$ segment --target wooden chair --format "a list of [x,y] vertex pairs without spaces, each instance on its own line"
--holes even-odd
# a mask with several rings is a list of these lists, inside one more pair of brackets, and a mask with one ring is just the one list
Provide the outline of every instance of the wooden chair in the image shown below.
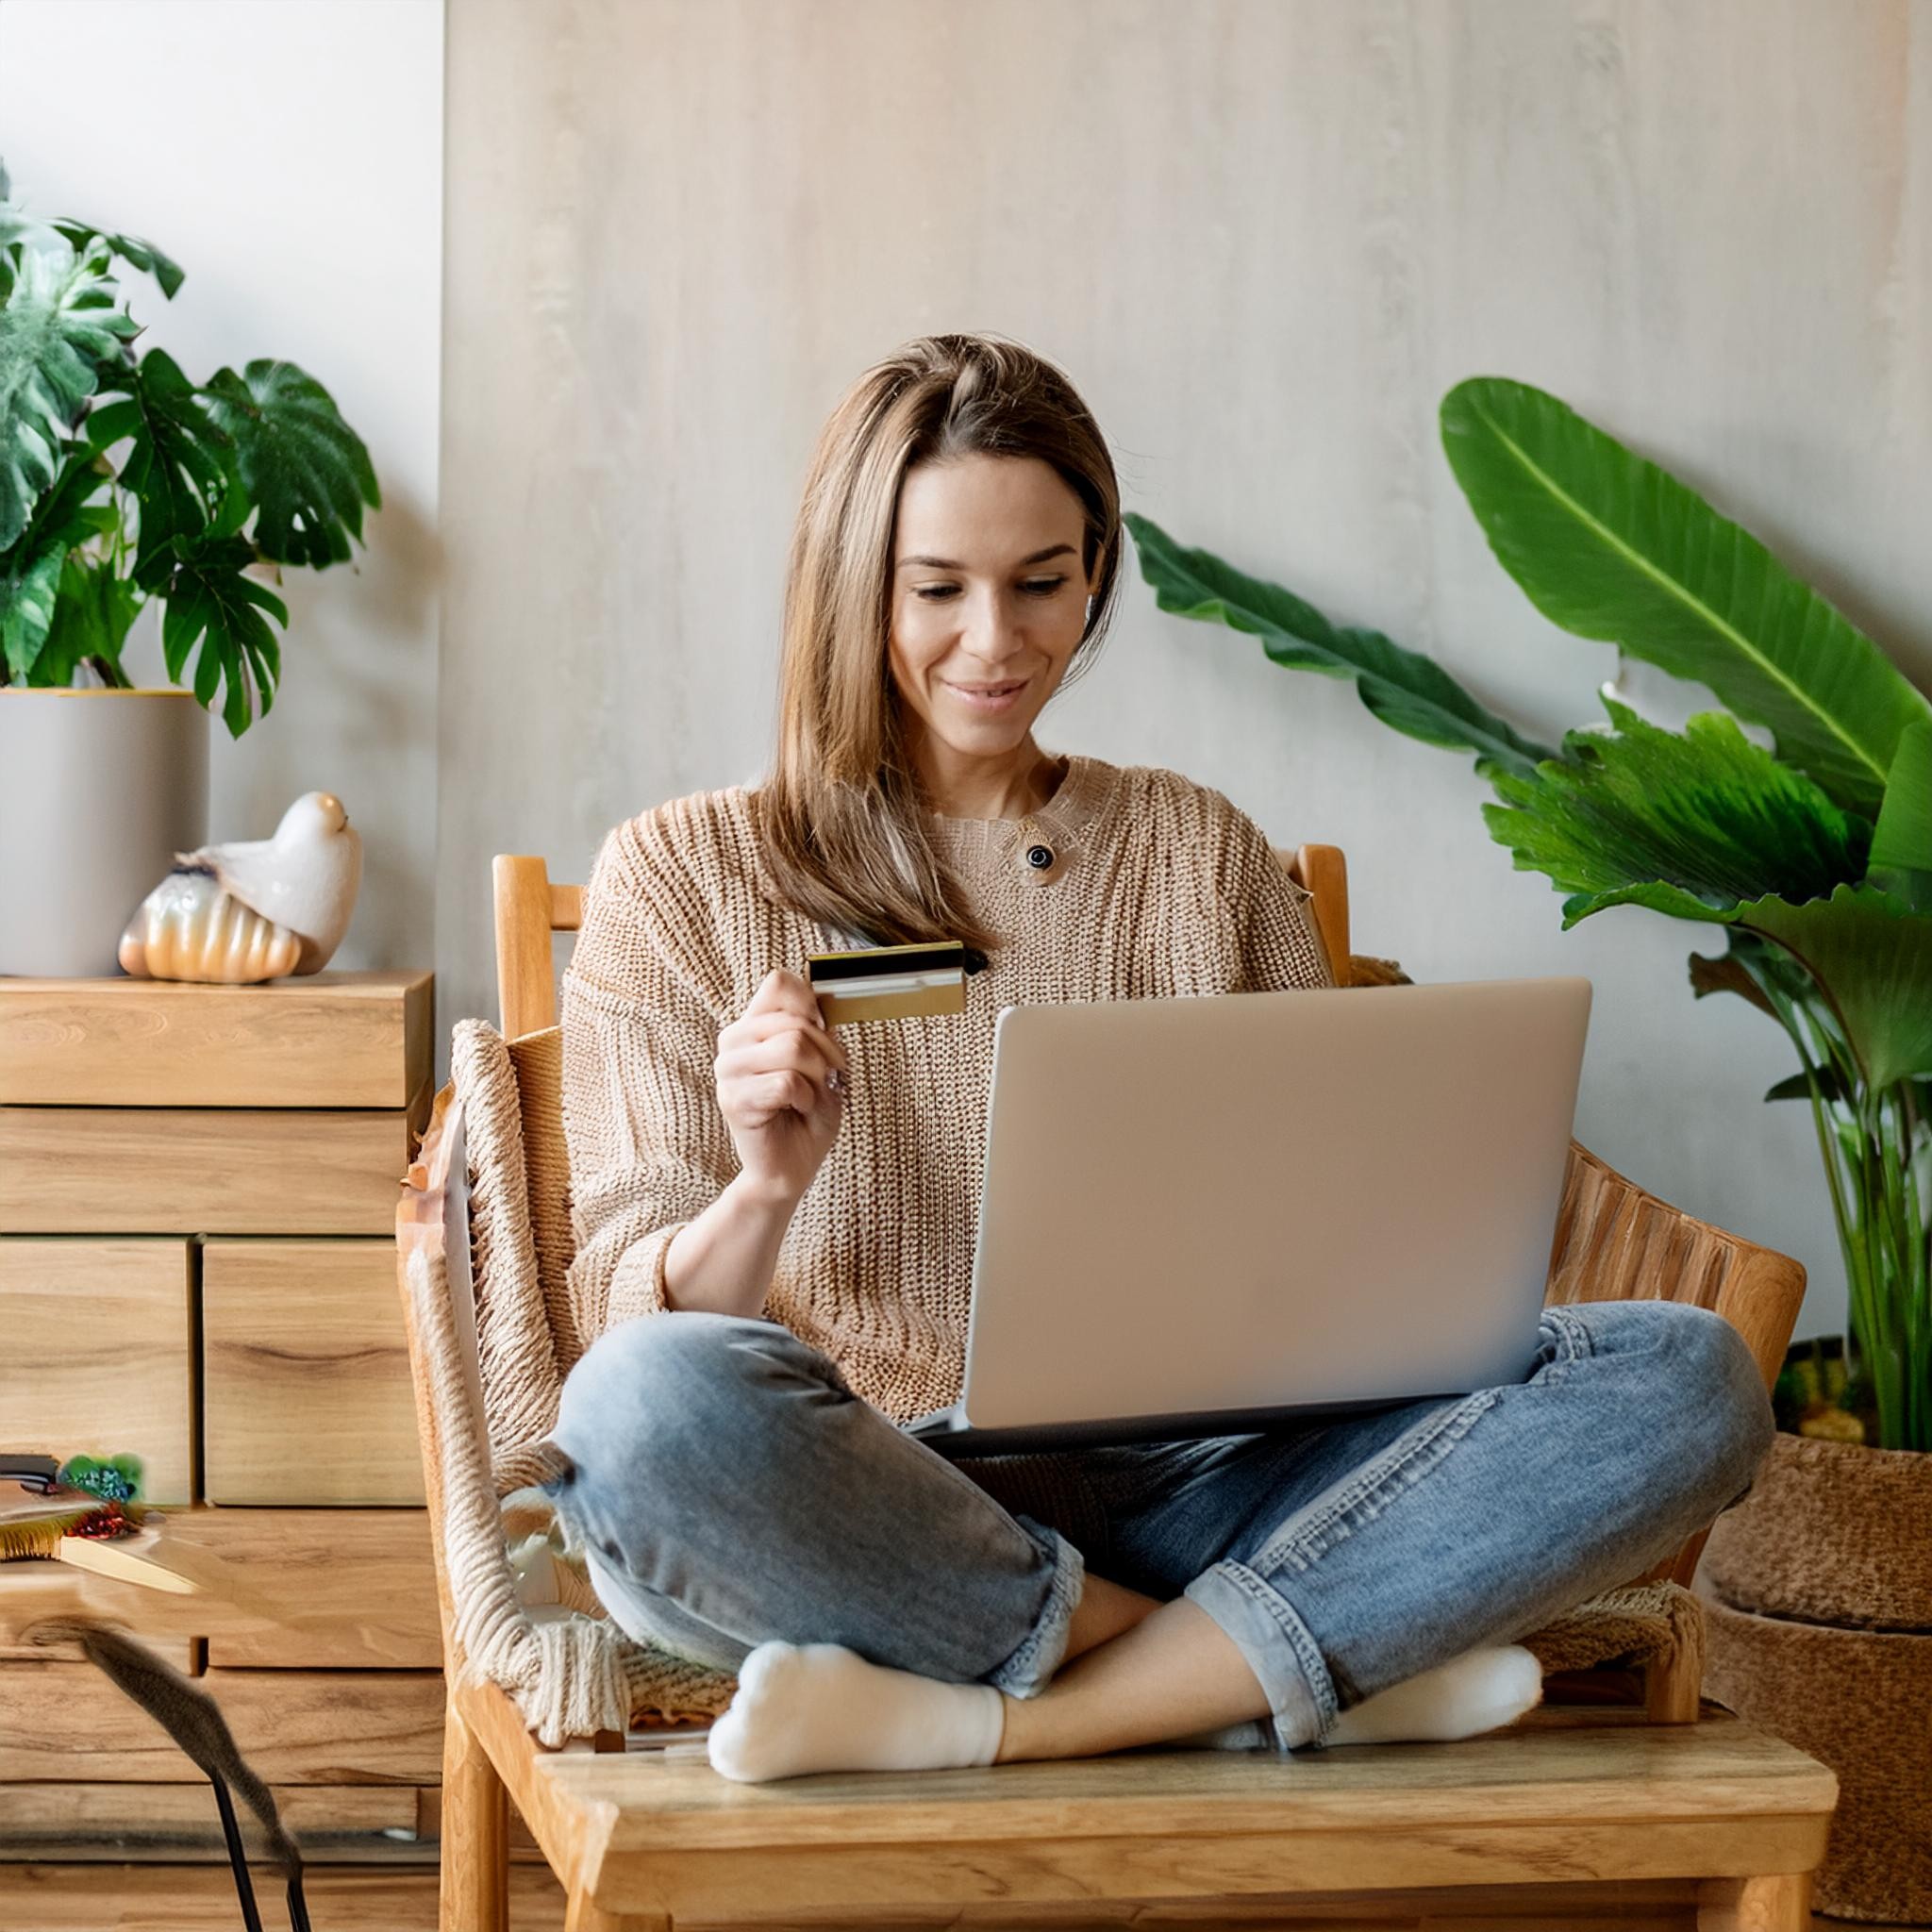
[[[1804,1932],[1838,1786],[1825,1766],[1699,1696],[1701,1643],[1681,1644],[1663,1669],[1587,1671],[1548,1676],[1544,1703],[1517,1724],[1467,1741],[1334,1747],[1285,1762],[1270,1755],[1172,1749],[914,1774],[825,1775],[741,1787],[694,1758],[625,1749],[617,1736],[541,1747],[504,1690],[465,1670],[445,1563],[441,1433],[449,1427],[405,1285],[450,1688],[443,1796],[443,1932],[502,1932],[507,1923],[507,1794],[568,1892],[571,1932],[729,1924],[1249,1927],[1388,1924],[1681,1924],[1710,1932]],[[1553,1302],[1657,1295],[1712,1307],[1744,1333],[1770,1384],[1789,1341],[1805,1283],[1795,1261],[1695,1220],[1634,1186],[1574,1141],[1546,1297]],[[551,882],[541,858],[501,856],[493,866],[502,1034],[510,1041],[556,1025],[551,935],[578,927],[581,889]],[[461,1158],[461,1112],[446,1086],[398,1211],[399,1260],[465,1257],[469,1242],[452,1162]],[[1339,849],[1307,845],[1278,855],[1308,888],[1340,985],[1361,984],[1349,951],[1345,869]],[[1690,1582],[1704,1533],[1648,1574]]]

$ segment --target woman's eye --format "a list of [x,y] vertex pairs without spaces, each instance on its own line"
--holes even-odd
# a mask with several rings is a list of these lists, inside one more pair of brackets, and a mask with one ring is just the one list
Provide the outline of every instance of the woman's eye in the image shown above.
[[[1048,578],[1029,580],[1022,586],[1030,595],[1042,596],[1054,594],[1067,579],[1063,575]],[[955,585],[930,585],[919,587],[914,594],[925,601],[947,601],[953,597],[958,587]]]

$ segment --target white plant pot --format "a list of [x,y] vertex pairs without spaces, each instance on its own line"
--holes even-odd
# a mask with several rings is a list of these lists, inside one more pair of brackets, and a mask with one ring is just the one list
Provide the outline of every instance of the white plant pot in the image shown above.
[[0,974],[53,977],[118,976],[117,941],[141,901],[173,868],[175,853],[206,843],[208,813],[209,718],[191,693],[180,690],[0,689]]

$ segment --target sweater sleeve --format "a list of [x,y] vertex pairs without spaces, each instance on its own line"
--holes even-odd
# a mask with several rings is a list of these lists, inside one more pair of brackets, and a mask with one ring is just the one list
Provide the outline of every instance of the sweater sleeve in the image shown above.
[[720,1022],[703,995],[687,948],[703,905],[647,878],[633,823],[607,834],[584,892],[578,938],[561,982],[562,1102],[576,1248],[567,1278],[572,1306],[583,1345],[621,1321],[666,1310],[663,1267],[666,1251],[677,1232],[719,1196],[740,1166],[715,1096],[714,1067]]
[[1267,991],[1332,988],[1337,985],[1315,918],[1312,894],[1290,876],[1265,832],[1253,819],[1223,797],[1227,815],[1222,836],[1215,841],[1219,859],[1217,886],[1232,926],[1237,975],[1228,991]]

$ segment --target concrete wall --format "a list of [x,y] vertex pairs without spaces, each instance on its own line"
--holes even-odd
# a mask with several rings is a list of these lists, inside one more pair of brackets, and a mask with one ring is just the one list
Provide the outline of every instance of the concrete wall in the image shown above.
[[[1181,536],[1439,657],[1484,699],[1545,739],[1604,715],[1595,692],[1618,656],[1544,624],[1491,558],[1441,455],[1434,410],[1456,379],[1498,372],[1547,386],[1695,484],[1821,585],[1932,684],[1932,548],[1923,541],[1932,448],[1924,342],[1932,313],[1932,9],[1879,0],[1709,0],[1675,5],[1585,0],[820,1],[813,6],[452,0],[444,490],[450,562],[441,710],[438,963],[450,1011],[489,1008],[488,856],[538,850],[578,877],[607,825],[665,796],[753,776],[770,742],[783,553],[808,442],[838,392],[866,362],[914,332],[988,326],[1026,340],[1069,371],[1111,437],[1128,501]],[[1350,686],[1272,667],[1252,640],[1158,613],[1137,570],[1105,660],[1042,718],[1043,744],[1175,767],[1228,791],[1282,842],[1318,837],[1347,848],[1360,949],[1397,956],[1418,979],[1583,972],[1597,988],[1578,1136],[1665,1198],[1801,1257],[1813,1274],[1801,1334],[1842,1324],[1842,1274],[1807,1110],[1759,1100],[1790,1069],[1782,1034],[1737,999],[1692,1001],[1684,961],[1717,935],[1625,908],[1560,934],[1558,894],[1488,838],[1471,762],[1398,737],[1366,714]],[[1624,693],[1673,724],[1703,697],[1633,664]]]
[[[1440,656],[1479,696],[1545,740],[1594,719],[1617,654],[1552,630],[1493,562],[1439,450],[1436,405],[1462,375],[1501,373],[1550,387],[1744,521],[1932,685],[1932,548],[1923,541],[1932,436],[1924,343],[1932,311],[1932,9],[1902,0],[448,0],[439,670],[426,655],[438,601],[437,488],[421,441],[436,383],[434,4],[79,6],[0,0],[0,125],[37,202],[149,230],[199,274],[219,354],[288,353],[324,377],[374,446],[391,496],[361,573],[289,581],[302,636],[276,717],[225,758],[225,795],[258,827],[303,784],[339,784],[372,840],[370,885],[342,964],[436,963],[441,1020],[492,1012],[488,859],[498,849],[545,853],[558,877],[581,877],[606,827],[663,796],[756,776],[771,741],[782,559],[807,451],[825,410],[861,366],[915,332],[985,326],[1024,339],[1066,367],[1109,432],[1130,506],[1327,608]],[[1758,1100],[1790,1069],[1782,1035],[1739,1000],[1691,1000],[1684,959],[1711,935],[1627,908],[1559,933],[1557,894],[1488,839],[1470,761],[1401,739],[1366,714],[1349,686],[1274,669],[1250,639],[1158,614],[1135,568],[1106,658],[1042,720],[1043,744],[1175,767],[1227,791],[1282,841],[1324,838],[1349,853],[1359,949],[1398,957],[1420,980],[1584,972],[1597,988],[1578,1135],[1666,1199],[1801,1257],[1814,1278],[1800,1334],[1841,1326],[1844,1284],[1807,1113]],[[83,61],[97,137],[20,71],[22,49]],[[1633,665],[1624,693],[1671,723],[1695,694]]]

